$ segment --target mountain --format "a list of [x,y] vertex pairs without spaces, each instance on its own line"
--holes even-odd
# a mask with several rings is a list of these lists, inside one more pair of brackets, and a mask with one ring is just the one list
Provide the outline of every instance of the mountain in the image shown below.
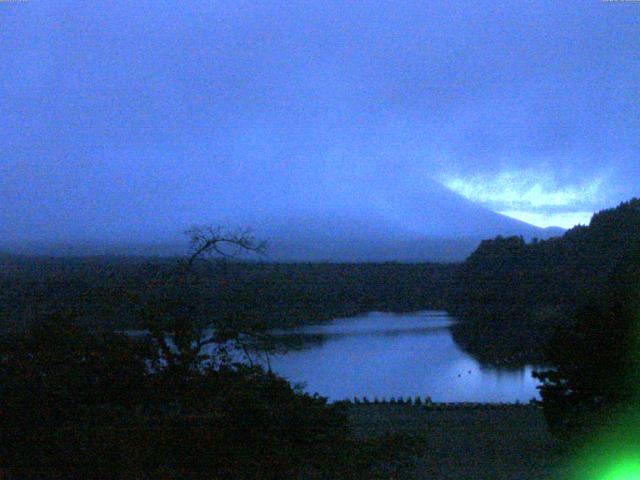
[[419,188],[378,188],[374,196],[356,199],[345,199],[332,211],[314,210],[285,217],[273,218],[266,222],[258,217],[253,223],[256,236],[267,239],[271,246],[268,257],[273,260],[350,261],[435,261],[441,262],[462,261],[478,246],[481,240],[498,236],[523,236],[527,241],[535,238],[544,239],[561,235],[565,230],[558,228],[543,229],[494,212],[464,198],[436,182],[432,181]]
[[[208,212],[205,208],[196,215],[214,225],[249,226],[256,237],[268,243],[266,261],[335,261],[339,262],[386,261],[428,261],[445,262],[462,261],[477,247],[481,240],[498,236],[522,236],[527,240],[534,238],[544,239],[562,234],[562,229],[543,229],[494,212],[466,199],[434,181],[425,182],[418,187],[408,181],[404,182],[396,177],[393,181],[372,183],[354,193],[352,186],[334,184],[323,190],[272,193],[269,197],[248,197],[239,193],[216,212]],[[167,233],[153,236],[154,242],[136,238],[96,241],[22,243],[10,245],[7,250],[24,254],[107,255],[178,255],[187,252],[186,239],[175,234]]]

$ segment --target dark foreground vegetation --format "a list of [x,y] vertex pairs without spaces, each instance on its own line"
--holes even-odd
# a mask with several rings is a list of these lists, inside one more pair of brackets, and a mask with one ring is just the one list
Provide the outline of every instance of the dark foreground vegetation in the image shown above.
[[[262,335],[265,328],[300,319],[322,300],[327,306],[317,314],[318,319],[377,307],[389,308],[389,302],[396,300],[395,308],[415,308],[403,298],[415,299],[402,276],[416,275],[417,267],[394,269],[385,265],[363,266],[295,266],[283,276],[278,267],[260,269],[254,265],[208,263],[199,258],[225,239],[214,237],[195,238],[194,253],[187,261],[124,263],[134,274],[117,273],[109,263],[44,262],[45,270],[39,272],[37,263],[8,260],[5,281],[19,277],[25,264],[29,265],[27,279],[20,290],[10,287],[5,305],[37,306],[32,318],[17,315],[22,321],[7,322],[0,343],[0,465],[9,478],[253,478],[276,479],[303,478],[371,478],[381,453],[389,449],[387,439],[361,442],[352,435],[344,404],[327,405],[326,399],[302,393],[271,372],[237,360],[229,352],[242,350],[247,339]],[[115,332],[114,328],[146,328],[148,336],[128,336]],[[233,236],[229,242],[243,249],[253,249],[252,240]],[[421,272],[437,273],[439,269],[421,265]],[[96,311],[106,315],[102,323],[91,315]],[[216,346],[208,355],[203,354],[205,345]],[[385,274],[391,274],[396,282],[389,286]],[[71,270],[59,277],[57,267]],[[26,303],[21,303],[21,294],[30,297]],[[118,312],[130,314],[119,320]]]
[[[350,433],[344,405],[328,405],[326,399],[302,393],[273,373],[234,358],[230,351],[240,352],[247,338],[262,332],[247,311],[225,312],[225,316],[210,318],[207,322],[193,314],[201,304],[190,288],[201,283],[203,254],[221,252],[221,245],[228,244],[249,251],[259,248],[250,237],[228,235],[209,229],[194,232],[192,256],[151,277],[150,284],[131,295],[135,325],[148,331],[149,335],[131,336],[77,322],[78,310],[45,316],[36,321],[9,325],[0,340],[0,465],[11,478],[107,478],[235,478],[240,479],[339,478],[367,478],[376,448],[358,445]],[[206,344],[215,347],[205,354]]]
[[[638,446],[640,394],[640,199],[596,214],[588,227],[576,227],[557,239],[527,243],[516,237],[484,241],[463,265],[341,264],[268,265],[201,261],[199,248],[187,263],[178,259],[29,259],[4,256],[0,272],[2,333],[0,344],[0,465],[11,478],[516,478],[546,478],[558,455],[557,440],[576,448],[608,437],[616,448]],[[541,362],[542,410],[555,440],[551,440],[535,406],[524,407],[521,414],[487,413],[482,409],[442,411],[407,405],[328,405],[325,399],[300,392],[269,371],[233,360],[228,351],[271,327],[323,320],[371,310],[403,311],[445,307],[464,320],[454,328],[455,339],[482,360],[495,363]],[[124,328],[148,329],[149,336],[129,337],[114,332]],[[204,343],[219,345],[210,356],[202,356]],[[215,327],[210,338],[201,337],[204,327]],[[528,454],[524,465],[515,456]]]
[[640,434],[640,419],[637,414],[640,407],[640,262],[640,245],[636,245],[632,260],[621,263],[603,288],[579,306],[571,322],[557,329],[546,349],[547,359],[552,368],[536,374],[542,382],[541,393],[549,426],[554,434],[565,437],[582,437],[612,427],[617,423],[623,422],[635,430],[634,436]]
[[304,472],[308,478],[338,478],[353,461],[349,457],[355,447],[350,440],[345,414],[339,405],[327,405],[326,400],[296,392],[286,381],[258,368],[235,364],[214,362],[207,366],[184,362],[178,357],[168,363],[157,358],[158,347],[149,340],[143,341],[112,333],[91,333],[62,318],[52,318],[21,333],[4,337],[0,350],[0,463],[10,474],[9,478],[221,478],[272,479],[297,478]]
[[578,226],[568,231],[561,237],[527,243],[520,237],[500,238],[483,241],[479,247],[454,273],[448,299],[449,310],[463,320],[453,330],[454,337],[465,349],[484,362],[500,364],[546,363],[545,349],[558,327],[569,325],[581,307],[598,300],[617,275],[617,289],[629,293],[631,288],[629,274],[640,266],[640,199],[634,199],[615,208],[602,211],[594,215],[589,226]]
[[163,362],[153,353],[159,351],[153,339],[137,340],[119,334],[90,332],[63,318],[51,318],[17,334],[4,337],[0,350],[0,462],[7,479],[154,479],[159,478],[182,479],[314,479],[542,478],[557,461],[557,445],[547,433],[540,410],[535,406],[442,408],[404,403],[328,405],[324,399],[300,393],[283,380],[260,369],[224,362],[221,356],[209,365],[178,361]]
[[512,358],[517,355],[517,349],[526,346],[548,366],[533,374],[543,382],[540,389],[544,414],[550,431],[563,444],[565,460],[570,469],[554,478],[636,478],[640,472],[638,461],[638,440],[640,433],[640,246],[640,200],[636,199],[596,214],[588,227],[577,227],[560,238],[528,244],[517,238],[500,239],[484,242],[457,273],[456,294],[464,296],[465,301],[457,304],[458,311],[463,317],[487,311],[490,319],[477,316],[458,325],[458,340],[467,340],[467,347],[490,357],[481,349],[482,341],[498,334],[504,337],[501,347]]

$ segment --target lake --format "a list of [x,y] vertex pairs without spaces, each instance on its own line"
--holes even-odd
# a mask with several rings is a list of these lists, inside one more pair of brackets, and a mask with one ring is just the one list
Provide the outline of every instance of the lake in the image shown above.
[[270,362],[273,370],[294,383],[303,383],[306,391],[328,397],[332,401],[357,397],[378,398],[429,396],[436,402],[527,402],[533,398],[540,398],[536,389],[538,382],[531,375],[533,366],[515,369],[484,366],[466,353],[454,342],[449,327],[456,321],[445,312],[436,310],[401,314],[375,312],[346,319],[337,319],[332,322],[272,332],[294,346],[285,353],[270,356]]

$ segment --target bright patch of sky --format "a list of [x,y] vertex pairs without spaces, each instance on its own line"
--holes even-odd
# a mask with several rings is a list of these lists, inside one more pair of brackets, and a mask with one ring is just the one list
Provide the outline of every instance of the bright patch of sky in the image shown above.
[[515,172],[504,172],[495,176],[483,175],[467,178],[454,177],[445,179],[443,183],[452,190],[495,211],[540,227],[558,226],[567,229],[579,224],[588,224],[592,216],[603,196],[602,191],[603,182],[601,178],[579,185],[560,185],[551,175],[534,171],[519,171]]
[[567,229],[571,228],[577,225],[588,225],[594,212],[588,211],[582,211],[562,213],[544,213],[506,210],[497,212],[499,213],[514,218],[539,227],[545,228],[553,226],[560,227]]

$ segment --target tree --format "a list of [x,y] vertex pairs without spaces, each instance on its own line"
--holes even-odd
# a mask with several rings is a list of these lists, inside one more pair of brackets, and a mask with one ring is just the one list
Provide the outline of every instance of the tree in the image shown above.
[[83,437],[90,438],[99,426],[128,421],[139,414],[142,408],[149,404],[152,392],[148,387],[148,371],[146,363],[150,353],[144,344],[124,335],[105,332],[90,332],[78,326],[68,314],[60,313],[47,316],[24,330],[4,334],[0,339],[0,461],[4,467],[13,467],[18,478],[30,478],[24,468],[37,478],[51,478],[55,469],[59,473],[79,459]]
[[[77,325],[68,314],[60,314],[0,338],[0,464],[16,478],[189,478],[275,479],[308,477],[323,478],[341,468],[341,459],[349,444],[346,417],[339,406],[328,405],[325,398],[307,395],[291,387],[286,380],[257,366],[230,362],[207,362],[201,350],[209,342],[217,342],[220,332],[204,337],[203,326],[194,322],[185,309],[176,307],[170,295],[187,290],[198,268],[207,266],[202,258],[210,253],[221,255],[225,247],[243,251],[260,251],[261,246],[246,234],[230,235],[216,229],[193,230],[193,253],[176,268],[162,270],[153,280],[151,288],[160,288],[160,295],[150,296],[141,307],[152,333],[150,342],[122,334],[91,332]],[[241,336],[245,326],[231,325],[224,335]]]
[[207,256],[217,255],[224,258],[229,257],[234,258],[245,253],[253,252],[259,254],[263,253],[266,248],[266,243],[263,241],[257,241],[249,229],[240,230],[236,232],[226,230],[222,227],[202,226],[194,226],[185,233],[190,237],[191,247],[191,251],[186,264],[187,269],[191,268],[197,260]]
[[640,404],[640,244],[628,249],[602,293],[597,297],[591,299],[578,309],[572,324],[559,329],[548,347],[547,357],[554,368],[533,374],[543,382],[540,389],[545,414],[551,431],[560,436],[580,436],[596,429],[596,425],[605,425],[613,420],[617,412]]
[[[501,362],[503,358],[516,358],[519,363],[546,362],[540,354],[551,338],[556,324],[570,322],[578,306],[588,298],[594,298],[594,302],[605,302],[601,295],[616,274],[615,270],[623,268],[625,263],[636,266],[631,254],[640,242],[640,199],[633,199],[614,208],[602,211],[594,215],[589,226],[577,226],[567,231],[563,236],[527,244],[519,237],[499,238],[482,242],[476,251],[457,269],[450,289],[449,302],[452,312],[464,320],[455,327],[456,336],[474,355],[493,362]],[[491,353],[487,345],[493,347],[495,355]]]
[[[198,324],[192,316],[193,300],[184,296],[190,291],[189,287],[200,281],[199,263],[205,262],[209,258],[225,259],[234,258],[247,253],[262,254],[266,247],[265,243],[257,241],[248,230],[230,231],[221,227],[195,226],[186,232],[190,239],[191,248],[188,257],[174,269],[167,272],[162,271],[148,286],[151,300],[143,310],[142,326],[149,330],[154,341],[157,345],[166,371],[175,374],[176,378],[183,380],[192,372],[197,370],[210,358],[202,352],[206,347],[212,345],[224,345],[227,341],[232,340],[241,345],[246,352],[241,340],[242,335],[257,334],[237,315],[220,324]],[[211,330],[211,334],[206,335],[207,328]],[[180,295],[184,298],[174,298]]]

